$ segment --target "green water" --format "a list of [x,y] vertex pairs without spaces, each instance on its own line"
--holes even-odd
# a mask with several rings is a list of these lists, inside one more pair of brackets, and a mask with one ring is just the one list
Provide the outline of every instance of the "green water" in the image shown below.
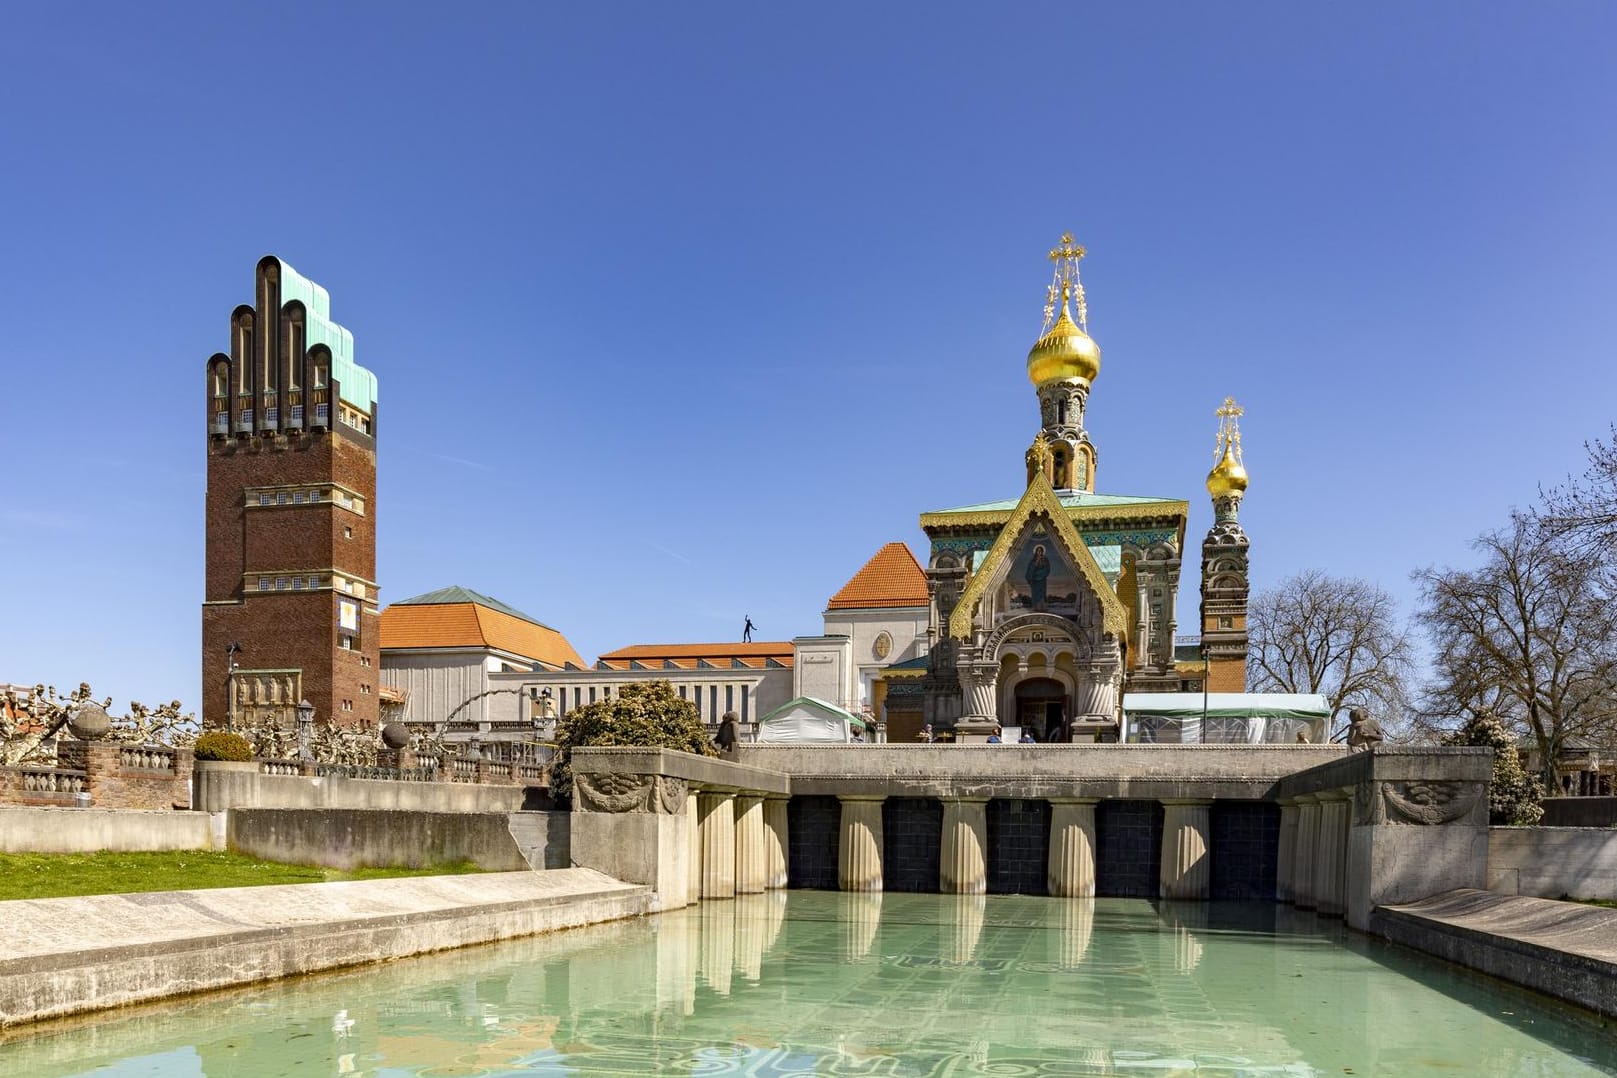
[[1570,1075],[1617,1074],[1617,1032],[1567,1008],[1348,932],[1334,923],[1264,904],[1163,906],[1138,900],[840,894],[798,891],[709,904],[659,917],[410,960],[382,967],[196,997],[92,1019],[0,1045],[0,1076],[89,1075],[256,1078],[284,1075],[444,1076],[565,1074],[1061,1076]]

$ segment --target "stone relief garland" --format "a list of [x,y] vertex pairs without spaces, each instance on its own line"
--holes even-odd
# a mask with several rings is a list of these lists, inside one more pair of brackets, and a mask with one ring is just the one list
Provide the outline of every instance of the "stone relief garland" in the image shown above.
[[574,773],[574,797],[584,811],[618,813],[636,812],[675,815],[685,812],[688,788],[686,780],[663,776],[611,773]]
[[1485,789],[1484,784],[1451,780],[1411,780],[1407,781],[1363,782],[1356,787],[1354,801],[1354,823],[1358,825],[1384,824],[1441,825],[1462,821],[1477,808]]

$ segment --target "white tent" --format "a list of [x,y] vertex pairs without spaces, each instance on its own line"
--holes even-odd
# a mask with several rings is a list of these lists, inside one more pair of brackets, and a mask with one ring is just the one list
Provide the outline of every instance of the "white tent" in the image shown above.
[[760,718],[756,740],[762,743],[800,742],[843,743],[851,741],[854,730],[866,731],[869,725],[863,718],[818,698],[803,696],[791,700]]
[[1316,694],[1241,693],[1129,693],[1123,699],[1127,742],[1216,743],[1295,743],[1298,732],[1305,732],[1314,743],[1323,741],[1332,711],[1326,697]]

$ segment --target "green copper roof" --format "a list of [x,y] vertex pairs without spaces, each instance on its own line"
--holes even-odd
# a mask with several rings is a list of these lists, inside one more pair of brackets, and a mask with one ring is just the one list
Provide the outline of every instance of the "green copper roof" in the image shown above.
[[[1077,491],[1058,492],[1058,497],[1062,505],[1067,508],[1094,507],[1113,507],[1178,502],[1182,499],[1108,494],[1099,494]],[[996,512],[1010,512],[1016,508],[1019,499],[1011,499],[931,511],[927,515],[938,514]]]
[[281,301],[283,305],[294,300],[302,303],[306,312],[307,348],[323,343],[330,349],[332,356],[331,377],[339,382],[341,398],[369,413],[373,411],[377,398],[377,379],[373,373],[355,362],[353,336],[349,330],[330,320],[329,295],[326,289],[304,277],[283,260],[277,258],[281,268]]
[[552,628],[535,618],[496,599],[461,586],[450,586],[396,602],[391,605],[436,605],[472,603],[501,612],[547,629]]

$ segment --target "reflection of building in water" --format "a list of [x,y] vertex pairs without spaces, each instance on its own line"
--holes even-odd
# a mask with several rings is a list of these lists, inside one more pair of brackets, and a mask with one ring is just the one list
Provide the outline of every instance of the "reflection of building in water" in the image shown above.
[[943,957],[954,963],[963,964],[973,960],[983,932],[987,897],[981,893],[944,896],[941,900],[944,904],[942,909],[945,920],[945,948]]
[[836,897],[838,921],[842,937],[842,954],[845,960],[861,959],[868,956],[880,925],[883,897],[882,891],[839,892]]
[[[1087,305],[1077,266],[1085,251],[1066,236],[1050,256],[1055,265],[1041,334],[1028,356],[1027,371],[1039,401],[1040,427],[1025,458],[1025,491],[1016,499],[965,505],[922,515],[921,524],[931,543],[928,576],[934,644],[920,694],[924,717],[938,732],[957,727],[961,737],[981,739],[995,723],[1029,729],[1037,739],[1119,740],[1119,697],[1124,690],[1143,693],[1244,687],[1246,652],[1246,541],[1235,516],[1246,484],[1233,401],[1221,409],[1218,451],[1208,485],[1218,518],[1204,551],[1202,648],[1194,657],[1175,652],[1176,601],[1189,503],[1176,499],[1099,493],[1096,483],[1098,453],[1084,424],[1089,395],[1100,368],[1100,349],[1086,332]],[[1182,664],[1188,658],[1198,670],[1187,680]]]

